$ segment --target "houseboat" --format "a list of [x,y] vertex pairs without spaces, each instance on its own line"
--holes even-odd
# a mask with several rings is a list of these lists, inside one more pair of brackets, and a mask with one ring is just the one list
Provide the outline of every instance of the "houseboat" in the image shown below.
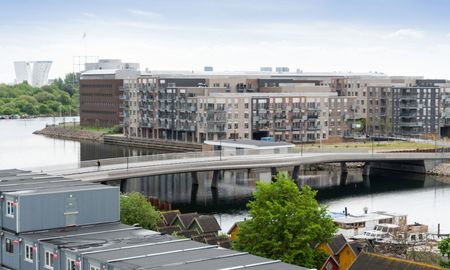
[[335,224],[338,228],[337,234],[341,234],[348,238],[352,238],[358,235],[362,235],[366,231],[373,230],[377,224],[394,224],[400,226],[406,225],[406,215],[399,214],[386,212],[380,212],[366,213],[359,215],[353,215],[344,213],[330,213],[331,218],[332,217]]

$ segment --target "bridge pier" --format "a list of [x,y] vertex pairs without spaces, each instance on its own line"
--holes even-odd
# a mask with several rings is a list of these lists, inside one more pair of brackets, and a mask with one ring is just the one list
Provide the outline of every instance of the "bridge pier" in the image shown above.
[[192,185],[198,185],[198,177],[197,172],[191,172]]
[[127,179],[121,179],[120,182],[120,192],[125,193],[126,189],[126,187]]
[[275,179],[276,174],[277,176],[277,171],[276,167],[272,167],[270,168],[271,170],[271,181],[273,182],[277,181]]
[[191,203],[192,205],[196,205],[197,199],[198,188],[198,184],[192,184],[191,189]]
[[348,173],[345,173],[341,172],[340,176],[340,180],[339,185],[341,186],[345,186],[347,181],[348,175]]
[[371,166],[370,162],[366,162],[363,168],[363,170],[362,175],[364,176],[368,176],[370,174],[370,170]]
[[341,174],[348,173],[348,169],[346,163],[347,162],[340,162],[341,172]]
[[298,165],[296,166],[294,166],[292,173],[292,179],[295,180],[293,181],[297,183],[298,182],[298,178],[300,173],[300,166]]
[[211,188],[217,189],[218,181],[220,176],[220,172],[219,170],[215,170],[214,169],[213,174],[211,185]]

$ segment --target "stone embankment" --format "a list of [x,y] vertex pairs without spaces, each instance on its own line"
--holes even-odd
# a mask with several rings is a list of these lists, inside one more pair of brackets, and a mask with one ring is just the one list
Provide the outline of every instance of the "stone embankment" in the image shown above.
[[38,134],[47,136],[55,138],[67,139],[72,140],[86,140],[102,142],[103,140],[104,133],[84,130],[80,130],[68,128],[65,128],[61,126],[55,126],[49,125],[43,129],[33,132],[33,134]]
[[[364,162],[348,162],[346,163],[347,167],[348,168],[363,168],[365,164]],[[339,163],[330,163],[326,164],[334,167],[339,167],[342,165]]]
[[435,166],[431,169],[427,171],[428,174],[440,176],[450,176],[450,163],[442,163],[440,164]]

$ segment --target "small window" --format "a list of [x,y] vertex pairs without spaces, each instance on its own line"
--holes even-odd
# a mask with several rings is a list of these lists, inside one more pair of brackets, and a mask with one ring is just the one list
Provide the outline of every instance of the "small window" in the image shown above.
[[13,241],[10,239],[6,238],[6,246],[5,248],[7,253],[14,253],[14,248]]
[[14,217],[14,203],[13,201],[9,201],[8,199],[7,204],[6,216],[9,217]]
[[45,268],[49,269],[53,269],[54,262],[53,253],[53,252],[46,250],[45,253]]
[[28,244],[25,244],[25,260],[31,262],[33,262],[33,246]]
[[76,270],[76,264],[74,259],[68,258],[66,262],[66,270]]

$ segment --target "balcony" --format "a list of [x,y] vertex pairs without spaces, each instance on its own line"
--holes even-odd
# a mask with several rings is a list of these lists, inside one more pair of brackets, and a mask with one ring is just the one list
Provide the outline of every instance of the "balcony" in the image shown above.
[[308,119],[315,119],[319,118],[319,113],[308,113],[307,116]]
[[308,107],[307,110],[310,111],[319,111],[322,109],[318,106],[314,107]]
[[404,127],[419,127],[423,125],[423,123],[421,122],[415,121],[411,121],[413,122],[401,122],[400,121],[399,126]]
[[153,127],[153,123],[150,121],[141,121],[139,124],[140,127],[151,128]]
[[307,130],[310,131],[316,131],[321,129],[321,126],[319,125],[311,125],[307,127]]
[[411,109],[418,109],[420,107],[418,103],[416,102],[401,102],[399,105],[400,108]]

